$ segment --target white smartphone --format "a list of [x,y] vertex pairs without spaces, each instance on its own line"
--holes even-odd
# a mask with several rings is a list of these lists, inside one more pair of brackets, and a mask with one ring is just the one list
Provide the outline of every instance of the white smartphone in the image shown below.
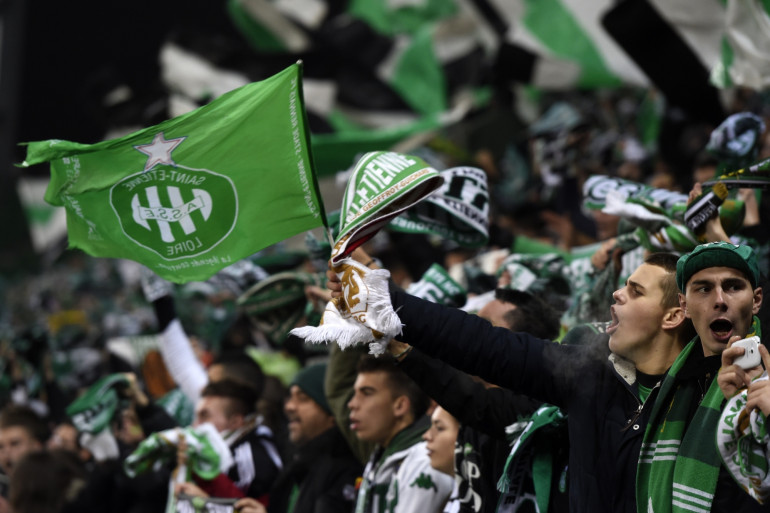
[[745,351],[743,355],[737,357],[733,362],[735,364],[744,369],[750,369],[759,366],[761,363],[761,356],[759,350],[760,337],[754,336],[742,340],[736,341],[732,346],[737,346],[744,347]]

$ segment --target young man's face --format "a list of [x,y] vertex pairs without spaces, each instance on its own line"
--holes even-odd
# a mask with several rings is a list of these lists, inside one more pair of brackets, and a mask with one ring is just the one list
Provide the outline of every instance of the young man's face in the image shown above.
[[614,303],[611,308],[612,323],[606,332],[610,334],[609,345],[611,351],[636,363],[641,352],[648,351],[662,328],[664,317],[667,309],[662,306],[664,290],[660,286],[667,273],[662,267],[643,263],[628,279],[625,286],[613,293]]
[[454,475],[454,464],[455,448],[457,437],[459,430],[459,423],[454,417],[445,410],[439,406],[433,412],[431,416],[431,427],[423,434],[423,438],[426,442],[426,446],[432,467],[446,474]]
[[219,433],[236,429],[240,426],[237,420],[242,419],[241,415],[228,415],[228,408],[230,399],[225,397],[209,396],[200,398],[196,406],[195,415],[193,426],[197,426],[204,423],[212,423]]
[[354,394],[348,405],[350,412],[350,428],[360,440],[373,442],[386,446],[395,433],[395,426],[397,422],[395,398],[387,384],[387,374],[383,372],[364,372],[358,374],[354,386]]
[[41,443],[31,435],[28,430],[20,426],[11,426],[0,429],[0,466],[6,475],[10,475],[11,471],[21,458],[30,451],[42,449],[43,447]]
[[317,437],[334,425],[334,418],[323,410],[320,406],[297,385],[292,385],[289,392],[290,394],[284,406],[284,410],[288,420],[289,440],[296,445],[302,445]]
[[73,452],[77,452],[80,448],[78,442],[78,434],[77,430],[74,426],[67,424],[60,424],[55,429],[50,440],[47,443],[48,448],[55,449],[63,449]]
[[713,267],[704,269],[692,275],[685,288],[685,295],[680,294],[680,301],[687,317],[691,319],[703,346],[704,354],[708,356],[720,354],[726,347],[731,337],[738,335],[744,338],[750,330],[753,317],[759,310],[762,300],[762,288],[753,289],[749,281],[741,271],[727,267]]

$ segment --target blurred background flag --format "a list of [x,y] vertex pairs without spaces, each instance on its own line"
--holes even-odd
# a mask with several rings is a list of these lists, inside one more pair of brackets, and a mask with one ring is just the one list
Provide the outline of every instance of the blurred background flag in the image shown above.
[[51,179],[45,196],[46,202],[66,208],[69,245],[95,256],[126,258],[142,263],[161,276],[177,283],[205,280],[223,268],[270,245],[327,223],[312,162],[302,93],[301,64],[297,63],[265,80],[240,87],[191,112],[120,138],[90,145],[56,140],[29,143],[23,167],[50,161]]

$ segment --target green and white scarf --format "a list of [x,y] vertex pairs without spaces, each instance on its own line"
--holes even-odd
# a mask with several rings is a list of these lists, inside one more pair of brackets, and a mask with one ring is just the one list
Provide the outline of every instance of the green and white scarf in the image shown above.
[[[512,489],[512,485],[522,487],[522,483],[512,483],[512,476],[530,475],[532,479],[539,512],[547,512],[551,491],[554,456],[552,452],[553,446],[537,446],[529,454],[532,459],[527,458],[526,447],[532,448],[538,430],[548,427],[552,429],[566,429],[566,417],[558,407],[550,405],[543,405],[528,418],[506,427],[506,436],[511,443],[511,450],[507,459],[501,476],[497,484],[497,489],[501,492],[501,496],[498,508],[502,505],[504,498],[508,496],[518,496],[524,492],[520,489]],[[521,469],[523,465],[532,467],[527,469]]]
[[257,283],[241,295],[237,301],[237,305],[246,313],[253,324],[272,342],[278,346],[282,346],[288,336],[289,332],[308,312],[308,300],[305,294],[305,287],[310,286],[325,286],[325,275],[320,273],[292,272],[288,271],[279,273]]
[[407,293],[435,303],[459,308],[465,304],[467,297],[465,289],[453,279],[449,274],[441,265],[434,263],[426,271],[418,282],[412,283],[407,289]]
[[212,424],[206,423],[195,427],[174,428],[154,433],[144,439],[134,451],[123,462],[124,471],[131,478],[150,471],[159,463],[167,464],[177,460],[177,447],[182,438],[187,442],[187,464],[176,466],[169,479],[167,501],[164,513],[174,513],[180,511],[191,511],[182,504],[179,510],[174,490],[174,483],[190,481],[193,473],[205,480],[211,480],[221,473],[226,473],[233,464],[233,459],[228,445]]
[[[620,178],[601,175],[593,175],[587,180],[583,188],[584,199],[583,204],[585,208],[620,216],[636,227],[634,234],[645,249],[655,252],[660,251],[683,253],[689,252],[700,243],[697,238],[684,223],[684,215],[687,208],[688,197],[684,194],[652,187]],[[744,202],[732,200],[724,203],[719,210],[720,219],[728,234],[732,234],[741,227],[745,211]]]
[[[728,401],[720,418],[717,433],[717,446],[724,465],[742,489],[761,504],[766,504],[770,496],[770,436],[767,431],[767,418],[759,409],[745,410],[748,389],[744,389]],[[768,379],[767,371],[755,381]]]
[[227,444],[211,423],[206,423],[196,427],[174,428],[153,433],[140,443],[138,447],[124,460],[124,470],[129,477],[134,477],[152,470],[157,462],[175,462],[177,457],[177,446],[183,437],[187,444],[187,468],[176,470],[177,477],[180,481],[189,481],[191,472],[207,480],[214,479],[219,473],[226,473],[233,462],[232,455]]
[[434,234],[454,241],[464,247],[475,248],[485,245],[488,241],[489,196],[487,185],[487,176],[483,170],[472,167],[453,167],[440,172],[445,181],[442,187],[426,198],[397,217],[388,225],[388,229],[400,232]]
[[79,433],[98,434],[109,429],[111,422],[117,413],[127,406],[128,402],[121,392],[130,386],[128,380],[123,374],[116,373],[103,377],[95,383],[83,394],[69,405],[66,411]]
[[[677,382],[677,376],[692,352],[702,350],[700,340],[697,336],[687,345],[676,359],[663,382],[659,395],[653,407],[650,420],[645,432],[638,464],[637,483],[637,511],[650,513],[685,512],[710,512],[715,493],[721,460],[715,441],[721,406],[724,398],[716,379],[713,379],[705,395],[700,401],[694,416],[688,426],[687,417],[693,403],[699,401],[701,391],[694,381],[686,383]],[[759,333],[759,321],[755,316],[750,336]]]
[[391,152],[372,152],[366,154],[358,161],[349,179],[342,202],[339,234],[333,245],[330,261],[342,284],[342,296],[334,299],[327,304],[319,326],[306,326],[294,329],[290,332],[310,343],[325,343],[335,340],[342,349],[358,344],[369,344],[370,354],[383,355],[389,341],[401,332],[401,323],[391,304],[388,288],[389,270],[374,269],[353,260],[350,256],[355,249],[372,237],[395,217],[431,194],[442,185],[444,180],[439,173],[419,157]]
[[368,240],[393,219],[408,209],[428,197],[443,185],[444,179],[438,172],[419,157],[392,152],[379,151],[365,154],[356,164],[348,181],[342,201],[339,232],[332,249],[331,261],[335,267],[344,259],[350,256],[354,249]]

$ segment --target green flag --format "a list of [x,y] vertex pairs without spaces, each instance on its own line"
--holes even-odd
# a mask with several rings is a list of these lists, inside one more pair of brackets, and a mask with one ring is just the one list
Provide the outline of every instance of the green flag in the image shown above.
[[326,224],[323,205],[312,164],[301,84],[301,64],[295,64],[264,81],[248,84],[220,97],[197,110],[120,138],[91,145],[55,140],[29,143],[25,166],[51,161],[51,181],[46,192],[46,202],[66,207],[70,247],[79,248],[93,256],[126,258],[142,263],[164,278],[177,283],[206,280],[219,270],[270,245],[307,230]]

